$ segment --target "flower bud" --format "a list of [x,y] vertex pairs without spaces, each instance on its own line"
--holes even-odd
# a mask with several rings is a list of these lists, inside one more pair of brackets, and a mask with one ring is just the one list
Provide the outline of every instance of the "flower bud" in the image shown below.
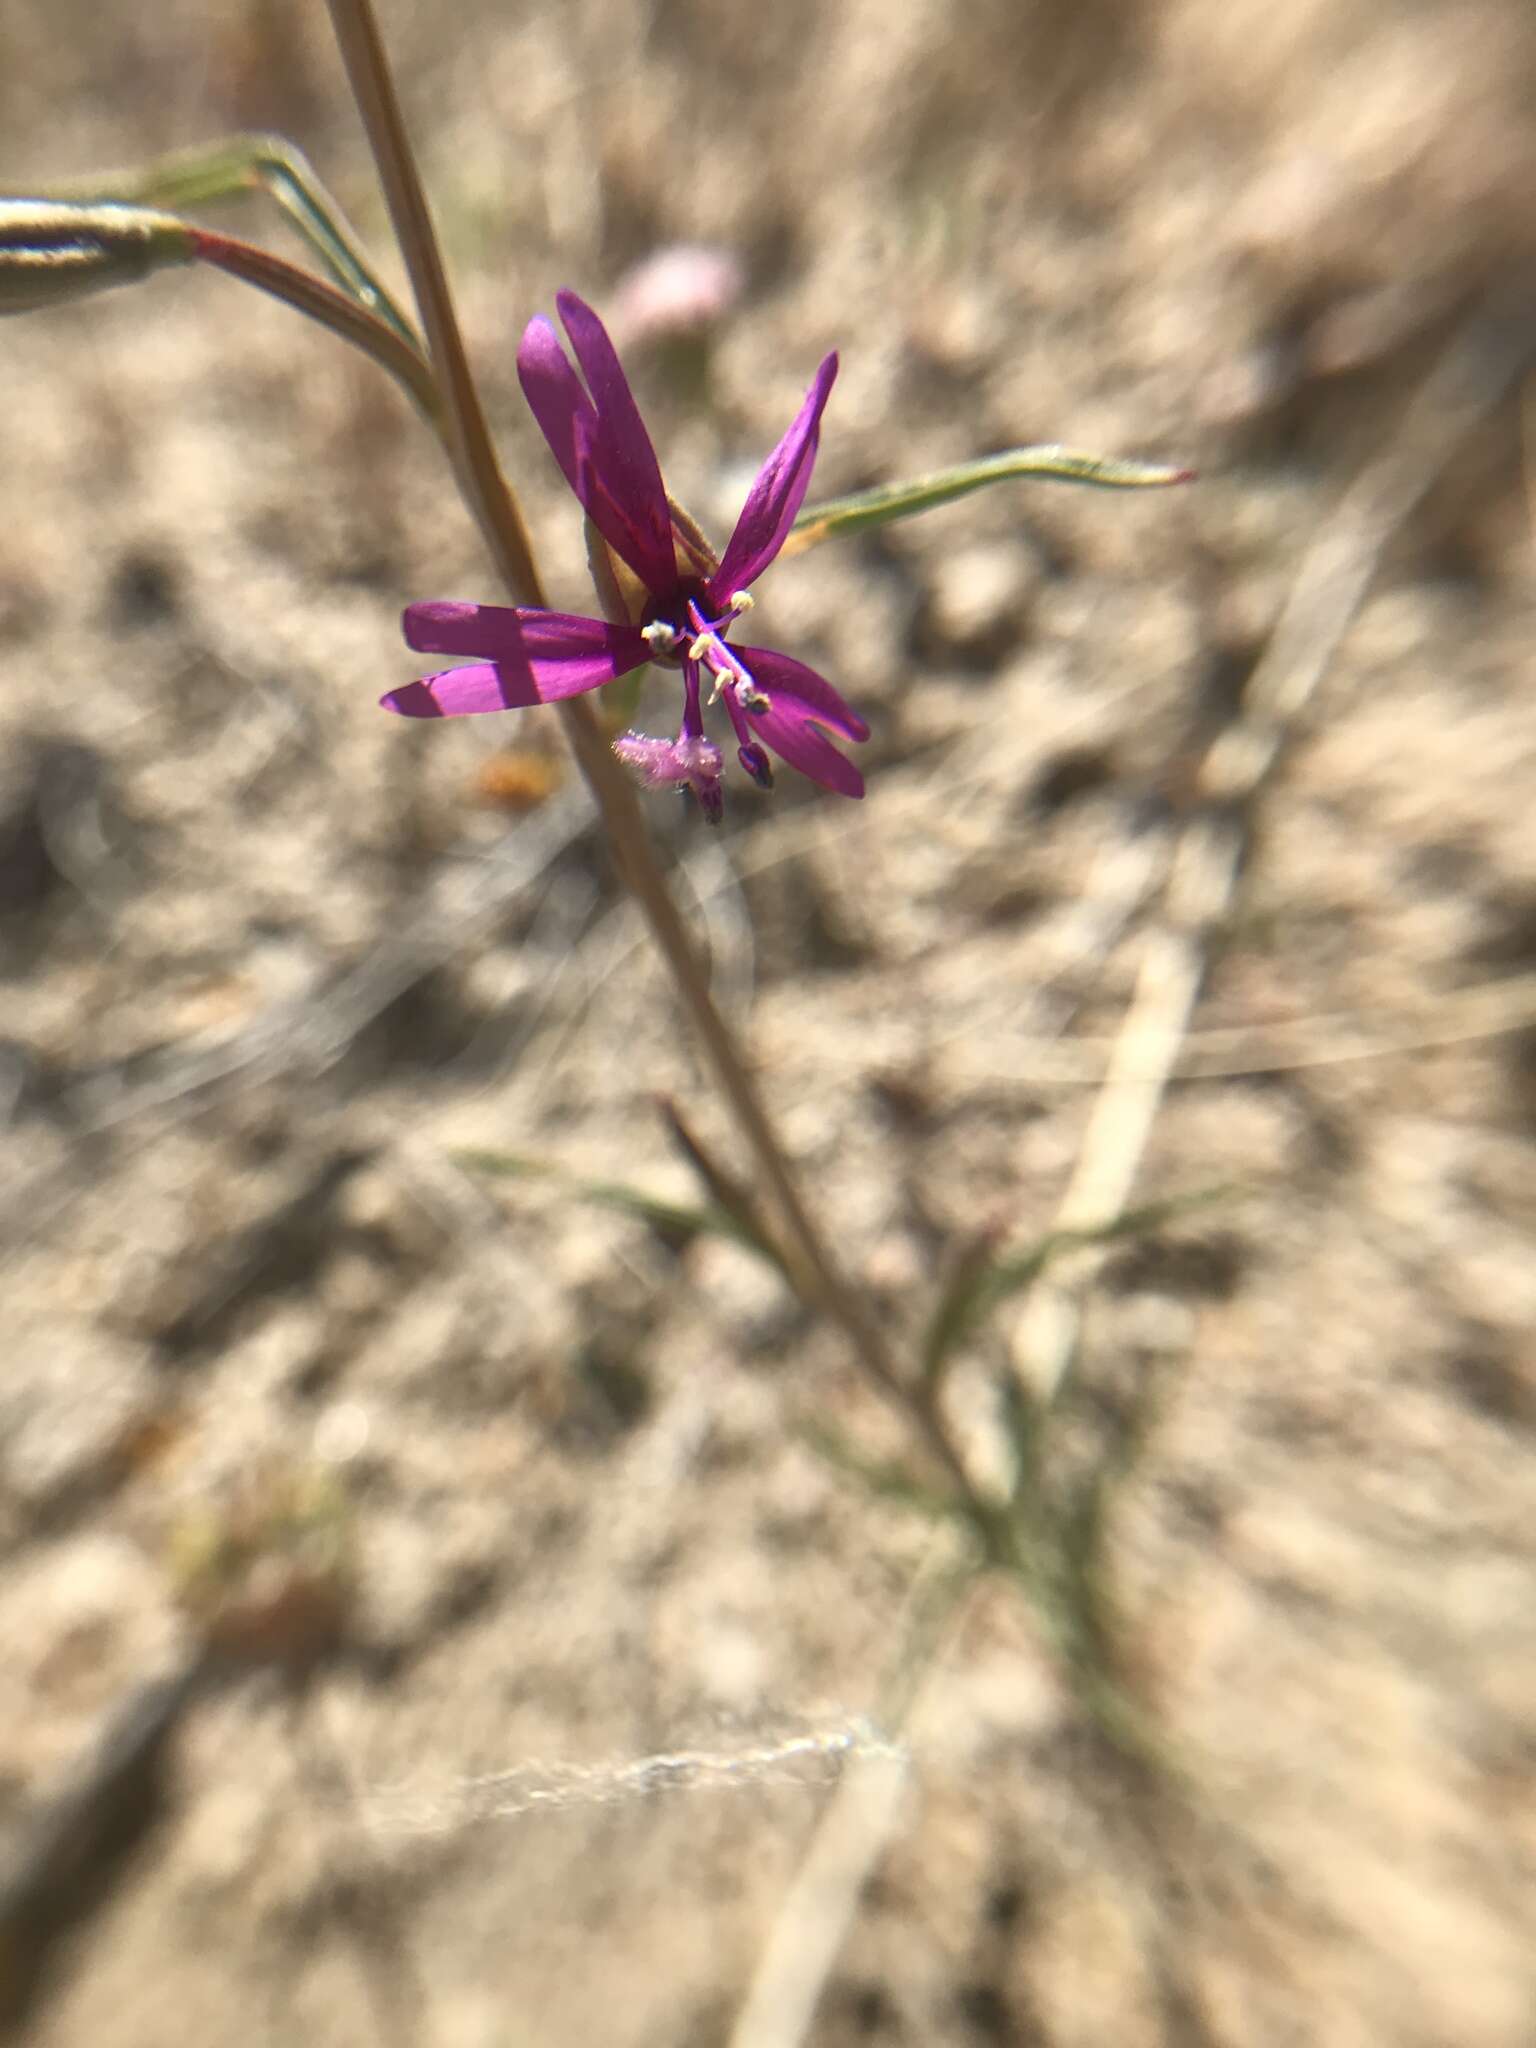
[[108,203],[82,204],[31,199],[0,199],[0,314],[32,311],[114,285],[135,282],[159,268],[194,260],[194,231],[175,216],[126,204]]

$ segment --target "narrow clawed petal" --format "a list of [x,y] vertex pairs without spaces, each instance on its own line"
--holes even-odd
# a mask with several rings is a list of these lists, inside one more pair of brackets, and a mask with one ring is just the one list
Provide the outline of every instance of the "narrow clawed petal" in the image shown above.
[[743,648],[739,650],[752,676],[769,700],[768,712],[745,714],[754,733],[786,762],[822,786],[850,797],[863,797],[865,786],[861,772],[828,741],[822,726],[855,743],[869,738],[869,727],[824,678],[792,658],[773,649]]
[[870,738],[870,727],[825,678],[797,660],[777,650],[744,646],[736,650],[753,678],[777,705],[781,702],[799,718],[813,718],[850,741],[861,742]]
[[438,718],[487,713],[519,708],[515,679],[510,671],[505,673],[490,663],[461,667],[410,683],[381,697],[382,707],[410,718]]
[[752,727],[761,740],[791,766],[823,787],[852,798],[861,798],[866,791],[861,771],[831,744],[817,726],[799,717],[786,705],[775,704],[767,714],[748,714]]
[[717,572],[708,586],[711,601],[718,609],[736,592],[749,588],[782,548],[806,494],[817,454],[820,421],[838,370],[838,358],[834,352],[824,359],[797,416],[761,470],[749,494]]
[[669,507],[657,457],[615,349],[598,315],[572,292],[561,291],[556,302],[595,405],[578,435],[578,460],[584,440],[590,475],[583,481],[601,486],[591,499],[580,484],[572,484],[600,530],[652,591],[666,589],[675,581],[675,559]]
[[419,651],[486,653],[493,659],[414,682],[381,698],[384,707],[409,717],[448,717],[527,707],[557,701],[598,688],[637,667],[650,657],[648,647],[637,630],[570,615],[446,603],[411,606],[406,615],[407,638]]
[[573,492],[579,496],[576,428],[579,422],[594,423],[596,410],[571,365],[550,321],[538,315],[526,327],[517,355],[518,377],[531,411]]
[[667,588],[676,576],[667,502],[655,453],[613,348],[595,314],[573,295],[562,292],[557,300],[591,388],[591,397],[572,366],[550,321],[539,316],[528,323],[518,353],[518,375],[527,401],[571,489],[606,540],[651,590]]
[[636,628],[535,608],[510,608],[464,601],[436,600],[412,604],[402,615],[405,642],[416,651],[474,656],[516,663],[526,657],[600,653],[631,656],[628,667],[650,657],[649,651]]

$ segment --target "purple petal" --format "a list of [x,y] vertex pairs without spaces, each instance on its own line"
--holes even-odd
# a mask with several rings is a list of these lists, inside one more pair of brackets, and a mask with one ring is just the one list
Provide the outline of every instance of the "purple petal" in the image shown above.
[[862,773],[831,744],[819,728],[824,724],[853,742],[869,738],[869,727],[822,677],[794,659],[774,650],[745,648],[738,650],[758,686],[766,693],[771,703],[767,713],[745,713],[754,733],[785,761],[822,786],[853,798],[862,797],[865,789]]
[[490,651],[496,659],[455,669],[411,683],[382,697],[384,707],[409,717],[461,716],[527,707],[575,696],[610,682],[648,660],[650,650],[637,630],[564,614],[442,603],[412,606],[406,615],[407,637],[419,651],[448,652]]
[[519,707],[514,676],[490,664],[478,664],[454,669],[413,682],[382,696],[380,706],[410,718],[437,718],[497,712]]
[[670,590],[676,581],[669,512],[655,454],[617,359],[596,315],[569,294],[560,294],[559,302],[594,394],[589,397],[549,321],[540,315],[528,323],[517,355],[518,374],[527,402],[571,489],[606,540],[652,591]]
[[512,608],[461,601],[435,600],[412,604],[402,615],[405,642],[416,651],[475,656],[517,664],[526,657],[605,653],[627,658],[629,668],[649,658],[649,650],[637,629],[577,615],[570,615],[537,608]]
[[[557,293],[557,305],[596,408],[577,431],[578,467],[584,438],[591,475],[583,481],[596,487],[590,499],[578,485],[578,495],[605,536],[654,593],[670,590],[677,580],[670,511],[656,454],[612,342],[596,313],[572,292]],[[613,519],[614,532],[599,511],[599,507]]]
[[777,706],[767,714],[747,714],[756,733],[782,759],[810,779],[835,792],[857,799],[865,795],[865,786],[861,772],[828,741],[814,725],[797,720],[789,710]]
[[799,718],[812,718],[850,740],[860,742],[870,738],[870,728],[825,678],[799,661],[777,650],[742,646],[735,649],[753,679],[778,707],[781,702]]
[[583,420],[595,423],[595,409],[569,361],[550,321],[540,315],[529,321],[517,353],[518,376],[531,411],[572,490],[579,496],[576,423]]
[[817,455],[820,420],[837,373],[838,359],[834,352],[824,359],[797,416],[761,470],[749,494],[717,572],[709,584],[710,601],[718,610],[735,592],[748,589],[779,552],[803,502]]

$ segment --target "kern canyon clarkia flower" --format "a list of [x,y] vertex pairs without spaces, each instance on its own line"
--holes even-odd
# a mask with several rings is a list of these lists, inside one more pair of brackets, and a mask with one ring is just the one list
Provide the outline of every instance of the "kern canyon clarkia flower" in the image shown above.
[[870,729],[823,677],[783,652],[727,645],[730,632],[751,604],[750,587],[780,552],[803,501],[815,461],[821,417],[838,367],[835,353],[823,360],[799,413],[755,480],[717,569],[703,575],[678,541],[657,458],[613,345],[597,315],[571,292],[556,298],[585,387],[546,318],[530,321],[518,352],[518,372],[526,398],[563,473],[597,531],[643,586],[645,601],[637,624],[621,624],[541,609],[443,601],[412,604],[403,615],[406,641],[415,650],[477,659],[388,693],[384,706],[412,717],[452,717],[544,704],[593,690],[651,661],[682,671],[684,700],[681,729],[675,741],[630,732],[614,748],[647,787],[688,787],[712,821],[722,814],[721,750],[704,732],[704,685],[726,711],[744,770],[764,788],[773,781],[765,747],[827,789],[853,797],[864,795],[863,776],[825,735],[862,742]]

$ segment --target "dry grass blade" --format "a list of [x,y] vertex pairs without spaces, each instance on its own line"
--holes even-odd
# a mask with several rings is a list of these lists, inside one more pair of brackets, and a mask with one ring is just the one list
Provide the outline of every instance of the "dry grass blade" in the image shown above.
[[[1133,999],[1114,1048],[1055,1227],[1072,1228],[1118,1215],[1134,1184],[1166,1086],[1176,1069],[1217,935],[1231,914],[1257,803],[1365,598],[1386,546],[1475,428],[1488,418],[1526,371],[1533,349],[1528,304],[1501,296],[1466,321],[1413,401],[1396,443],[1362,471],[1301,563],[1292,591],[1248,687],[1240,716],[1215,740],[1202,766],[1197,812],[1176,847],[1159,928],[1148,934]],[[1089,1251],[1073,1275],[1035,1293],[1014,1334],[1015,1368],[1045,1394],[1055,1387],[1071,1358],[1079,1322],[1079,1290],[1095,1266]]]

